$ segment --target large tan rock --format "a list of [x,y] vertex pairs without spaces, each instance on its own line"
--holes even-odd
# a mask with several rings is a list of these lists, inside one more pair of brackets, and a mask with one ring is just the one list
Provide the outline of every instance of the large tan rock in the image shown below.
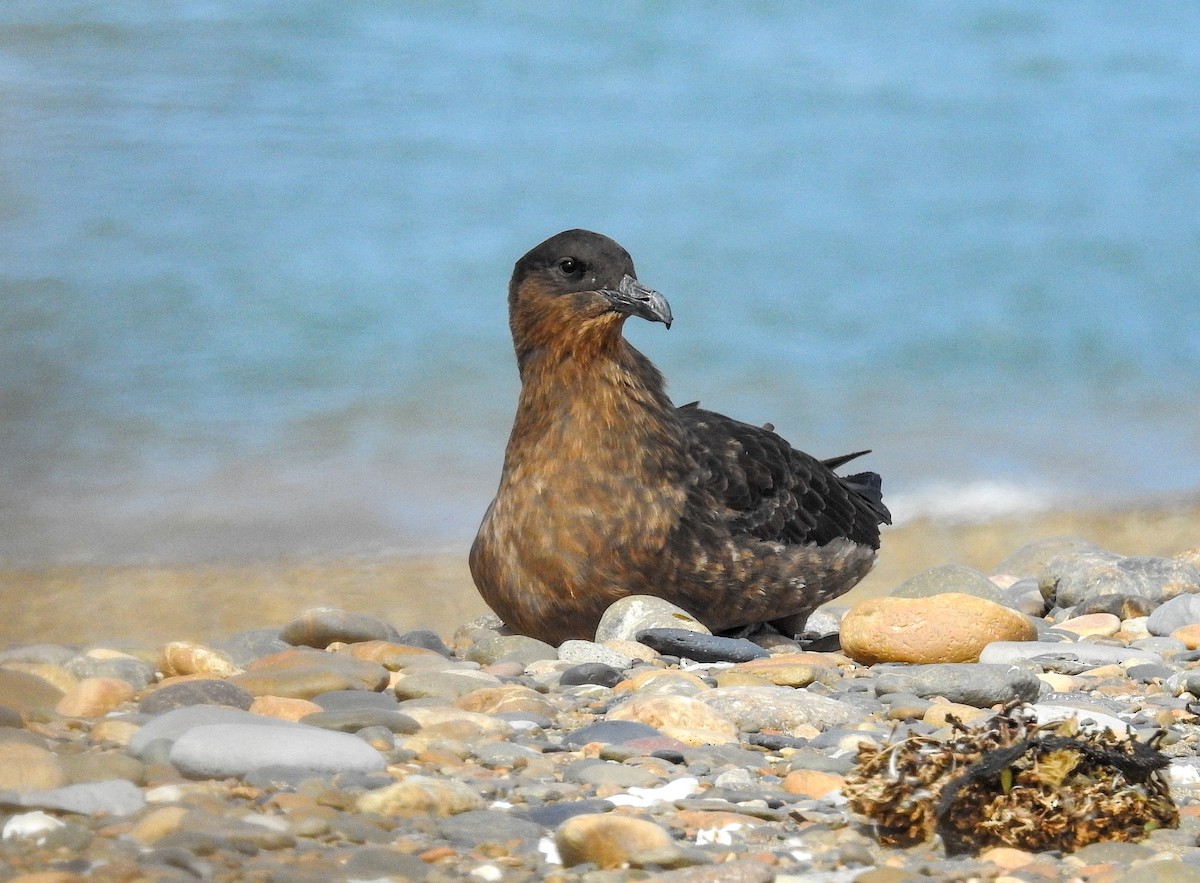
[[863,601],[850,610],[842,620],[840,633],[842,652],[861,663],[898,662],[921,664],[977,661],[984,646],[993,641],[1026,641],[1036,639],[1036,628],[1023,614],[986,599],[959,593],[945,593],[921,598],[887,597]]

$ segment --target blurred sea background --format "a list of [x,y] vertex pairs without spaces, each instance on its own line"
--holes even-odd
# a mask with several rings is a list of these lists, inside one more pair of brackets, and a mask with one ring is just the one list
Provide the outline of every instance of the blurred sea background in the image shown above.
[[664,370],[677,403],[695,400],[749,422],[771,422],[794,444],[822,457],[867,447],[897,517],[976,518],[1055,507],[1195,496],[1200,483],[1200,5],[991,2],[482,4],[459,3],[6,0],[0,7],[0,565],[225,560],[385,551],[465,551],[496,485],[517,391],[504,299],[513,261],[546,236],[576,225],[610,234],[633,253],[641,279],[671,300],[674,328],[631,321],[626,334]]

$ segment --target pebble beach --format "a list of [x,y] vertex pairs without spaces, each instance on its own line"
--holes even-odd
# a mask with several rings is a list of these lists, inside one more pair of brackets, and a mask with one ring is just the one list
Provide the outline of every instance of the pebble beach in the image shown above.
[[[164,563],[4,569],[0,654],[0,879],[25,881],[118,880],[236,880],[887,881],[926,880],[1103,881],[1200,880],[1200,511],[1193,501],[1152,507],[1048,513],[983,523],[912,522],[886,532],[879,566],[860,587],[815,614],[802,638],[721,639],[649,598],[613,605],[594,639],[554,647],[508,632],[475,595],[461,557],[369,557],[322,561]],[[1026,714],[1157,746],[1177,816],[1134,841],[1099,841],[1070,850],[998,845],[950,855],[936,834],[906,846],[886,846],[854,797],[862,792],[858,752],[908,741],[935,747],[1015,706]]]

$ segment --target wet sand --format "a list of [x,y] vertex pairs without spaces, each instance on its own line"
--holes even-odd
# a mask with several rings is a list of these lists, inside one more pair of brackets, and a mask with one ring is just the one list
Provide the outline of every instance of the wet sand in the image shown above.
[[[446,636],[463,622],[486,610],[470,580],[464,548],[460,554],[331,558],[269,562],[56,567],[0,570],[0,647],[42,642],[85,644],[96,641],[149,645],[182,638],[201,640],[245,629],[284,624],[305,607],[327,605],[377,616],[403,629],[429,627]],[[962,563],[989,572],[1006,556],[1028,542],[1055,536],[1079,535],[1106,549],[1123,554],[1171,555],[1200,546],[1200,500],[1096,511],[1074,510],[972,523],[919,520],[885,531],[882,554],[874,572],[844,599],[848,601],[885,594],[912,574],[939,564]]]

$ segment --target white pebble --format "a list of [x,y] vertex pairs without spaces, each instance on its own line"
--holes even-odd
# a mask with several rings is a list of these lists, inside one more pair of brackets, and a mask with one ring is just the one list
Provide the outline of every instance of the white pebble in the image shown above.
[[34,839],[39,844],[44,841],[47,834],[66,825],[62,821],[42,811],[38,810],[13,816],[4,824],[2,836],[5,840],[15,838]]

